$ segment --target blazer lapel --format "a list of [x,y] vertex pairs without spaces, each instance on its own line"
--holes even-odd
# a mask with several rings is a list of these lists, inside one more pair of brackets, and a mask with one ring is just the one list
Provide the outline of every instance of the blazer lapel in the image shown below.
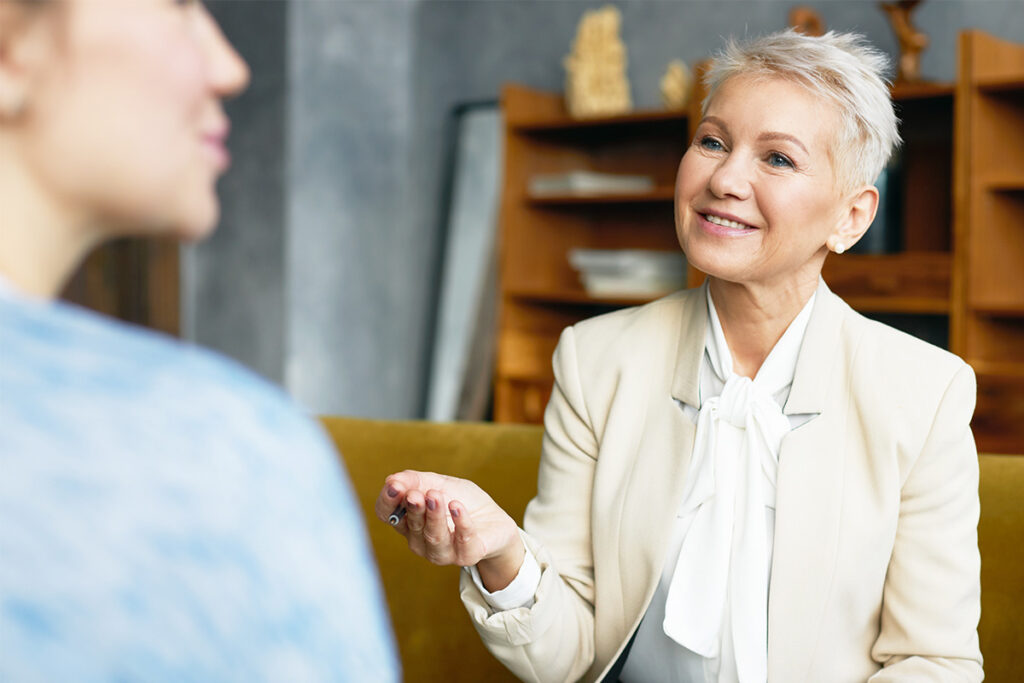
[[769,681],[801,681],[807,678],[834,573],[839,541],[838,532],[842,502],[845,451],[842,447],[846,416],[841,397],[846,395],[842,344],[843,320],[847,306],[821,281],[815,303],[798,359],[793,385],[784,410],[785,414],[818,414],[809,421],[789,433],[782,442],[779,461],[773,559],[769,594],[768,649]]
[[[654,382],[643,421],[637,425],[637,449],[625,481],[621,522],[620,554],[623,562],[623,603],[625,619],[637,621],[652,596],[660,577],[691,457],[696,427],[676,401],[699,407],[699,374],[707,316],[703,288],[689,292],[681,303],[679,316],[674,324],[679,326],[673,374],[662,382]],[[631,629],[636,623],[624,623],[624,628]]]

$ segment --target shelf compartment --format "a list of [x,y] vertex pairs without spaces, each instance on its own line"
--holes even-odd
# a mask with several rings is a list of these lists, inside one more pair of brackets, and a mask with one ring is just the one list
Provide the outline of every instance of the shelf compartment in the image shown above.
[[969,69],[962,69],[969,79],[968,85],[984,92],[1000,92],[1024,89],[1024,52],[1020,44],[992,36],[977,30],[969,30],[961,33],[959,37],[959,51],[962,66],[965,62],[964,55],[970,55]]
[[1024,193],[1012,192],[986,192],[976,194],[971,207],[971,229],[968,252],[969,263],[967,300],[969,309],[994,315],[1024,315],[1024,270],[1020,258],[1024,251]]
[[[1006,374],[992,363],[981,366],[975,365],[978,382],[977,404],[972,425],[979,452],[1024,454],[1024,364]],[[988,371],[995,369],[996,375]]]
[[959,350],[964,356],[974,362],[987,363],[991,367],[1003,369],[1017,365],[1024,365],[1024,315],[1010,316],[996,316],[970,311],[966,316],[967,329],[965,336],[965,347]]
[[557,341],[557,335],[541,334],[524,330],[509,330],[499,340],[497,373],[501,376],[509,378],[527,378],[550,377],[552,373],[551,360]]
[[909,252],[898,254],[874,255],[847,254],[828,258],[822,274],[830,288],[856,310],[879,313],[948,314],[950,307],[951,255],[944,252]]
[[553,377],[525,379],[504,378],[499,376],[495,385],[495,420],[499,422],[512,423],[542,424],[544,411],[552,390]]

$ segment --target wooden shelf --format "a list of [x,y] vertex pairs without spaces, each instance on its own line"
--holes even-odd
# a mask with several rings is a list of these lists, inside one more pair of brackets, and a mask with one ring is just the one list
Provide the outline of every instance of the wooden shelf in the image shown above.
[[943,252],[906,252],[898,254],[875,255],[847,254],[829,257],[823,270],[823,276],[831,289],[858,311],[875,313],[946,314],[950,313],[951,255]]
[[873,313],[923,315],[948,315],[951,309],[948,300],[941,300],[925,297],[901,297],[848,295],[842,297],[851,307],[860,312]]
[[614,306],[619,307],[633,306],[644,304],[671,293],[667,291],[645,297],[636,297],[632,296],[624,297],[598,297],[592,296],[582,289],[572,290],[568,289],[554,290],[527,290],[517,289],[507,291],[505,295],[533,303],[559,305],[563,304],[602,307]]
[[994,378],[1002,378],[1024,382],[1024,363],[976,360],[968,361],[979,377]]
[[955,90],[955,85],[951,83],[943,83],[922,81],[909,83],[905,82],[895,83],[891,90],[892,98],[897,101],[917,99],[942,98],[952,98]]
[[669,124],[678,123],[685,129],[688,118],[686,110],[653,109],[635,111],[618,115],[580,118],[573,117],[567,112],[562,94],[537,91],[523,86],[509,84],[503,88],[502,103],[506,124],[511,131],[522,133],[538,133],[576,131],[594,128],[632,126],[665,123]]
[[981,301],[973,301],[971,304],[971,309],[974,313],[995,318],[1013,318],[1024,317],[1024,301],[1018,305],[1009,304],[992,304]]
[[981,189],[998,192],[1017,192],[1024,191],[1024,174],[1006,173],[1000,173],[998,174],[986,174],[979,179]]
[[1019,91],[1024,91],[1024,78],[1017,76],[1008,76],[1004,77],[998,77],[981,79],[976,82],[976,86],[979,91],[988,94],[1019,93]]
[[592,193],[567,193],[563,194],[527,195],[527,201],[534,206],[561,205],[617,204],[671,203],[674,199],[674,187],[659,187],[649,192],[637,193],[610,193],[606,194]]
[[688,118],[685,112],[673,110],[643,110],[615,116],[584,118],[573,118],[563,111],[550,116],[543,116],[533,119],[515,121],[511,127],[515,130],[521,132],[552,132],[604,127],[615,127],[654,123],[677,123],[685,127]]

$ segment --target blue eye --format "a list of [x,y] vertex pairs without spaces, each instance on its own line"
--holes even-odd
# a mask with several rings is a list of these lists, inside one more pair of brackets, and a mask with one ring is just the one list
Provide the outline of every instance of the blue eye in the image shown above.
[[768,155],[768,164],[777,168],[794,168],[793,162],[785,156],[776,152],[774,152]]
[[721,151],[723,147],[722,143],[714,137],[709,136],[705,136],[699,139],[698,144],[703,148],[712,151]]

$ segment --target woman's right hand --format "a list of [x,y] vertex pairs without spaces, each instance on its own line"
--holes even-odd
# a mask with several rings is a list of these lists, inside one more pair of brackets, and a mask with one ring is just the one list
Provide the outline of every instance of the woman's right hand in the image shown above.
[[375,505],[376,516],[384,523],[397,508],[404,506],[407,512],[395,528],[406,538],[412,551],[437,565],[477,566],[484,586],[492,592],[505,588],[517,575],[525,555],[525,549],[515,521],[485,492],[471,481],[432,473],[407,470],[387,477]]

